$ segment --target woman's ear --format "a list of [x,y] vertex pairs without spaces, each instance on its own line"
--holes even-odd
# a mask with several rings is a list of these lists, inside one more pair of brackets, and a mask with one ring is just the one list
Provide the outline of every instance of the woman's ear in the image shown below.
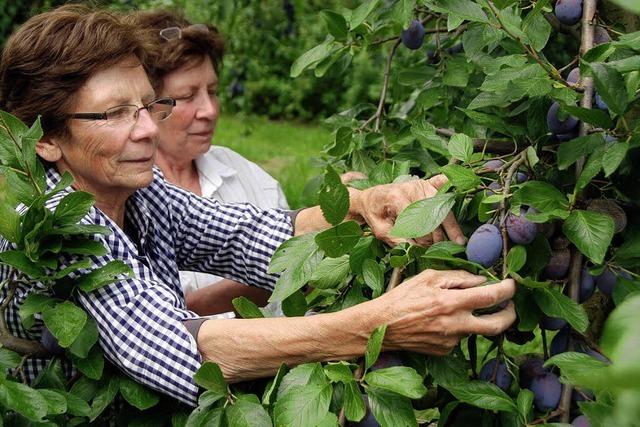
[[51,163],[57,162],[62,156],[62,152],[60,148],[60,138],[44,136],[36,143],[36,153],[43,159]]

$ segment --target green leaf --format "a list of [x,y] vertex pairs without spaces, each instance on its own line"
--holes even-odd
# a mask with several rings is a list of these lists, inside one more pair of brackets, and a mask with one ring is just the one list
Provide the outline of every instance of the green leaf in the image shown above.
[[423,384],[423,379],[413,368],[402,366],[397,366],[393,367],[385,368],[369,372],[365,376],[364,380],[370,386],[396,393],[412,399],[417,399],[423,396],[427,392],[426,388]]
[[315,241],[319,248],[323,250],[327,256],[336,258],[344,255],[352,249],[358,242],[362,234],[361,226],[356,221],[349,221],[337,225],[321,232],[315,236]]
[[32,261],[22,252],[17,250],[8,250],[0,253],[0,262],[16,269],[35,279],[39,278],[45,275],[45,271],[39,264]]
[[225,418],[229,427],[272,427],[271,419],[265,409],[258,403],[242,399],[237,399],[234,404],[227,406],[225,410]]
[[328,33],[332,35],[336,40],[346,40],[348,33],[348,28],[347,23],[343,15],[339,13],[329,10],[322,10],[320,13],[325,23]]
[[369,288],[373,290],[374,297],[380,296],[384,289],[384,272],[382,268],[375,260],[371,259],[365,259],[363,263],[363,275],[365,283]]
[[298,290],[282,301],[282,310],[285,316],[289,317],[304,316],[307,310],[307,304],[306,299],[304,293]]
[[263,405],[270,406],[274,403],[277,396],[277,392],[284,377],[288,371],[286,364],[282,363],[273,379],[270,382],[270,383],[265,389],[262,400]]
[[510,397],[498,387],[491,383],[480,381],[471,381],[465,384],[451,385],[445,387],[459,400],[481,408],[498,411],[517,412],[518,408]]
[[585,332],[589,324],[589,320],[584,308],[555,288],[540,288],[535,290],[534,296],[537,304],[546,315],[553,317],[559,317],[564,319],[576,330],[580,332]]
[[637,325],[640,318],[640,294],[636,294],[627,298],[610,314],[605,323],[600,343],[602,350],[613,362],[612,366],[618,378],[618,382],[626,381],[629,384],[637,383],[640,372],[638,365],[638,359],[640,351],[637,344],[639,337]]
[[523,29],[525,34],[529,41],[529,43],[534,50],[539,52],[546,46],[551,32],[551,26],[541,13],[530,13],[525,20],[523,24]]
[[521,420],[523,424],[527,424],[530,420],[533,406],[534,394],[532,391],[523,388],[519,391],[516,402],[518,410]]
[[53,415],[59,415],[67,412],[67,400],[65,395],[58,391],[45,389],[38,389],[38,391],[47,402],[47,413]]
[[336,362],[334,363],[329,363],[324,366],[324,371],[327,377],[332,382],[342,382],[346,383],[354,381],[354,377],[352,372],[349,366],[346,362]]
[[445,86],[458,87],[466,87],[469,81],[469,77],[470,71],[465,57],[461,56],[459,57],[454,57],[446,62],[446,69],[442,78],[442,81]]
[[586,136],[580,137],[564,142],[558,147],[557,158],[558,169],[565,170],[574,163],[581,157],[585,156],[591,153],[601,146],[604,146],[604,140],[601,133],[597,133]]
[[85,292],[90,292],[122,279],[122,276],[125,275],[129,277],[133,276],[133,272],[131,268],[121,260],[115,260],[109,262],[103,266],[94,270],[78,279],[76,283],[76,286]]
[[14,243],[18,243],[20,232],[20,223],[21,217],[12,206],[4,201],[0,202],[0,235],[10,242]]
[[619,115],[623,114],[626,110],[629,100],[624,79],[621,73],[605,64],[599,63],[586,63],[585,65],[590,69],[593,76],[596,89],[598,93],[611,111]]
[[449,141],[448,148],[450,153],[452,157],[460,160],[464,162],[469,162],[473,153],[473,143],[472,139],[468,136],[461,133],[456,133]]
[[452,385],[463,384],[469,381],[468,372],[468,364],[466,360],[454,353],[443,357],[427,356],[426,359],[427,368],[430,375],[433,376],[435,382],[444,387],[448,387]]
[[216,402],[224,398],[225,396],[220,394],[215,391],[207,390],[201,394],[198,398],[198,406],[204,407],[208,407],[212,405]]
[[331,384],[324,385],[307,385],[293,388],[277,400],[274,407],[274,417],[276,427],[301,426],[314,426],[321,422],[326,416],[329,410],[333,389]]
[[361,390],[356,382],[353,380],[345,383],[343,402],[344,402],[344,415],[347,420],[355,422],[359,421],[366,415],[366,409]]
[[120,392],[124,398],[129,404],[142,411],[143,411],[155,406],[160,400],[158,394],[139,383],[129,378],[123,376],[119,382]]
[[303,54],[295,60],[291,67],[290,74],[291,78],[296,78],[307,68],[312,68],[333,53],[336,43],[331,39],[327,39],[326,41],[317,46],[316,46]]
[[54,211],[54,218],[57,225],[75,224],[85,217],[95,202],[95,199],[93,195],[89,193],[81,191],[74,191],[64,196]]
[[36,293],[30,293],[23,302],[19,309],[19,316],[25,328],[30,329],[34,323],[34,315],[42,312],[49,308],[54,306],[59,300],[48,295]]
[[67,412],[72,415],[82,417],[89,417],[91,409],[88,403],[83,399],[71,393],[66,393],[67,405]]
[[17,353],[6,348],[0,348],[0,370],[2,371],[15,368],[20,365],[22,357]]
[[89,316],[84,326],[77,337],[69,347],[69,351],[76,356],[81,358],[85,358],[88,356],[91,349],[98,340],[98,330],[97,325],[94,319]]
[[439,226],[448,214],[455,203],[455,194],[451,193],[438,194],[433,197],[417,201],[408,206],[398,217],[395,224],[390,233],[390,236],[410,238],[420,237],[429,234]]
[[413,17],[414,10],[416,6],[416,0],[401,0],[396,2],[392,13],[393,20],[404,29],[408,28]]
[[605,363],[586,354],[575,352],[565,352],[552,357],[545,362],[545,366],[555,365],[559,367],[563,378],[572,384],[594,390],[599,390],[606,389],[606,378],[610,370]]
[[370,408],[375,418],[382,427],[413,427],[418,425],[409,399],[394,393],[372,387],[367,387],[367,394]]
[[602,146],[596,150],[590,155],[585,163],[584,167],[576,183],[575,187],[574,192],[578,192],[585,188],[591,181],[601,171],[602,167],[602,162],[604,154],[604,150]]
[[87,315],[85,311],[70,301],[66,301],[46,310],[42,314],[42,318],[45,324],[54,337],[56,337],[60,346],[64,348],[68,347],[76,340],[83,328],[87,320]]
[[33,421],[40,421],[43,417],[47,415],[48,409],[47,400],[36,390],[23,384],[9,381],[4,381],[0,386],[0,396],[4,395],[3,404],[9,409],[15,411],[26,418]]
[[277,392],[277,399],[279,399],[291,390],[300,386],[309,385],[324,385],[328,383],[323,369],[320,363],[306,363],[298,366],[292,369],[283,377]]
[[368,370],[376,361],[380,353],[386,331],[386,324],[378,327],[373,331],[368,340],[365,353],[365,370]]
[[[568,215],[569,203],[567,199],[558,189],[551,185],[540,181],[527,181],[518,190],[514,191],[511,200],[511,209],[517,208],[523,205],[532,206],[538,210],[541,214],[546,214],[547,217],[535,222],[546,222],[547,219],[556,218],[565,219]],[[532,218],[529,214],[528,219]]]
[[54,280],[59,280],[63,278],[76,271],[90,268],[92,265],[91,259],[83,259],[83,260],[73,263],[58,271],[50,277]]
[[640,292],[640,281],[627,280],[623,277],[619,276],[616,284],[613,290],[612,295],[613,301],[616,306],[620,305],[627,297],[636,293]]
[[217,408],[211,409],[203,407],[198,407],[190,414],[186,422],[185,427],[222,427],[223,425],[225,408]]
[[589,258],[596,264],[601,264],[613,237],[614,231],[614,223],[610,216],[596,212],[580,210],[574,210],[565,221],[562,228],[565,235],[583,254]]
[[100,256],[106,254],[107,251],[103,243],[89,238],[73,238],[71,239],[64,239],[61,251],[71,254],[88,255],[93,255]]
[[103,381],[95,396],[92,401],[91,410],[89,417],[90,421],[94,421],[113,401],[119,389],[119,377],[115,376],[111,376],[111,377],[103,379]]
[[335,170],[329,165],[326,170],[324,176],[324,182],[318,196],[321,209],[326,220],[332,225],[337,225],[341,223],[348,213],[350,201],[348,191],[345,185],[341,181],[339,176]]
[[448,165],[441,167],[441,172],[446,175],[452,185],[456,187],[460,191],[464,191],[476,188],[481,184],[481,180],[472,169],[455,164],[448,164]]
[[102,376],[104,369],[104,363],[105,363],[102,351],[99,346],[94,346],[86,358],[73,358],[76,356],[71,356],[75,364],[80,372],[90,379],[99,380]]
[[607,129],[612,126],[612,121],[608,114],[601,110],[597,109],[588,109],[576,106],[568,105],[563,105],[562,108],[563,110],[581,120],[591,124],[595,126]]
[[489,22],[486,14],[479,5],[469,0],[437,0],[429,2],[430,8],[437,12],[452,13],[468,21],[488,23]]
[[278,279],[274,291],[269,299],[270,302],[277,301],[282,301],[294,292],[303,287],[311,278],[315,270],[322,258],[322,251],[319,250],[315,241],[315,234],[305,234],[288,240],[281,245],[273,256],[268,271],[270,273],[276,273],[284,271]]
[[221,395],[225,395],[228,393],[227,384],[220,368],[217,364],[209,361],[203,363],[194,376],[194,380],[197,385],[208,390],[216,392]]
[[514,272],[518,272],[525,265],[527,258],[527,252],[525,247],[521,245],[518,245],[511,248],[508,253],[507,258],[507,263],[509,271]]
[[54,228],[49,234],[56,235],[63,235],[67,236],[78,235],[94,235],[98,234],[105,235],[109,235],[113,232],[111,229],[105,226],[98,225],[92,224],[71,224],[67,225]]
[[349,29],[352,30],[361,25],[374,10],[379,6],[380,0],[367,0],[361,4],[357,8],[352,11],[349,21]]
[[605,173],[605,177],[609,177],[611,174],[617,170],[619,166],[626,156],[629,145],[626,143],[620,142],[616,142],[612,144],[607,146],[602,161],[602,166]]
[[350,269],[349,266],[350,259],[349,255],[343,255],[342,257],[334,258],[326,258],[322,260],[313,274],[309,281],[310,285],[319,289],[328,289],[337,286],[345,280],[349,274]]
[[247,298],[243,296],[232,299],[232,303],[234,307],[236,312],[243,318],[247,319],[252,318],[264,318],[264,316],[257,305]]

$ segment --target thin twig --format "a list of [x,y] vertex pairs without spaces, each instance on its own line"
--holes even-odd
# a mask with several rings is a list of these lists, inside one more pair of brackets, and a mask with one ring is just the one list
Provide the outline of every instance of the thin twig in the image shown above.
[[[584,0],[583,4],[582,25],[580,52],[581,57],[594,46],[594,37],[595,15],[597,10],[596,6],[597,0]],[[569,278],[569,296],[575,301],[579,301],[581,273],[582,267],[582,254],[574,247],[571,248],[571,256]],[[562,393],[559,408],[562,411],[561,422],[566,423],[570,422],[570,409],[572,397],[573,386],[566,383]],[[580,105],[583,108],[590,109],[593,97],[593,79],[589,76],[581,76],[581,83],[584,88]],[[585,161],[584,156],[576,161],[576,167],[575,174],[576,180],[580,177]],[[584,136],[588,134],[590,127],[586,122],[582,121],[580,125],[579,135]],[[569,335],[568,350],[572,351],[574,346],[573,337]],[[579,198],[579,194],[577,194],[574,203]]]
[[503,257],[502,278],[505,279],[508,270],[507,261],[507,256],[509,248],[508,244],[509,240],[506,225],[506,221],[508,214],[508,210],[506,207],[506,198],[509,197],[511,183],[515,174],[516,174],[518,169],[526,160],[526,152],[524,151],[518,154],[509,167],[502,186],[502,193],[504,196],[500,202],[500,227],[503,243],[502,253],[503,251]]

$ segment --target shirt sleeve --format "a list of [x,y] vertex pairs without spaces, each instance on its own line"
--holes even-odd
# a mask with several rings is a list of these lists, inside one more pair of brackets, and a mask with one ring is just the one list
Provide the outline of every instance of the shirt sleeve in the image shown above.
[[225,277],[240,282],[267,289],[272,290],[278,276],[267,273],[270,260],[274,252],[283,242],[292,237],[293,229],[290,216],[282,209],[261,209],[249,204],[237,203],[224,205],[217,201],[198,196],[167,183],[169,199],[173,205],[171,211],[174,217],[171,222],[175,225],[174,234],[177,263],[181,270],[201,271]]
[[[78,301],[97,322],[99,334],[99,340],[106,357],[124,372],[135,380],[151,388],[195,407],[197,401],[198,387],[192,379],[202,363],[195,338],[191,335],[184,324],[186,320],[197,318],[196,314],[180,307],[179,297],[169,286],[147,277],[148,269],[142,262],[133,257],[123,259],[136,273],[137,277],[121,280],[88,293],[79,292]],[[114,259],[110,254],[94,260],[97,267]]]

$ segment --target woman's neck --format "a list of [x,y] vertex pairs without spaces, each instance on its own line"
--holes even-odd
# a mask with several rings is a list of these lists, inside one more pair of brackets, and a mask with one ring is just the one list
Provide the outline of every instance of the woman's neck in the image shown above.
[[156,164],[162,171],[166,180],[182,188],[186,189],[199,195],[201,195],[201,190],[199,180],[199,175],[194,160],[182,160],[173,158],[162,152],[158,151],[156,155]]

